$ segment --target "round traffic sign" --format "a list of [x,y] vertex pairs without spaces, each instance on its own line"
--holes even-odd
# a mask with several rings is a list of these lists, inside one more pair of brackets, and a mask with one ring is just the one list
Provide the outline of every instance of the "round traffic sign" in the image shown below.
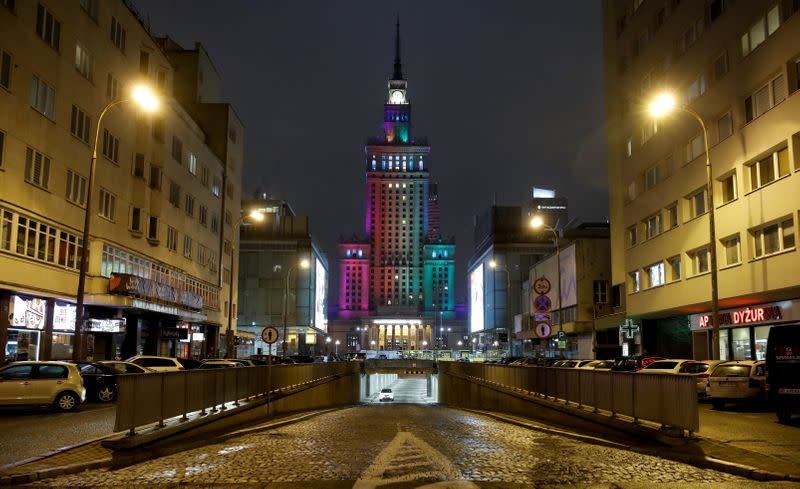
[[551,330],[550,324],[545,322],[540,322],[535,326],[534,331],[536,335],[540,338],[546,338],[550,336]]
[[268,344],[273,344],[278,341],[279,335],[278,330],[273,326],[268,326],[263,329],[261,333],[261,337],[264,342]]
[[539,312],[543,313],[549,311],[551,308],[551,301],[549,297],[545,295],[539,295],[534,300],[534,309]]
[[538,277],[534,282],[533,286],[534,290],[537,294],[542,295],[546,294],[550,291],[551,287],[550,281],[544,277]]

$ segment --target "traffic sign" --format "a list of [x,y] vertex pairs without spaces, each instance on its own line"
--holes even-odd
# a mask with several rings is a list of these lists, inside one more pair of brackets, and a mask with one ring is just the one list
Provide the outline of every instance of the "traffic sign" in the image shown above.
[[535,326],[534,331],[536,335],[540,338],[546,338],[550,336],[551,330],[550,324],[546,322],[540,322]]
[[550,281],[544,277],[540,277],[535,280],[533,285],[534,290],[537,294],[542,295],[546,294],[550,291],[551,287]]
[[549,297],[545,295],[539,295],[534,301],[534,309],[537,311],[542,313],[547,312],[551,309],[551,301]]
[[566,338],[566,333],[563,331],[558,331],[558,340],[565,340]]
[[277,328],[273,326],[268,326],[263,329],[261,333],[261,337],[264,342],[271,345],[278,341],[279,335]]

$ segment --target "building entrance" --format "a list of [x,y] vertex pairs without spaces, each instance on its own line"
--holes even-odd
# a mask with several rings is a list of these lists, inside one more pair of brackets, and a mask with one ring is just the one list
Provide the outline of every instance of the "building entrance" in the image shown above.
[[[434,374],[361,374],[361,403],[389,404],[393,403],[432,404],[438,402],[438,376]],[[383,400],[380,392],[385,389],[391,389],[391,400]]]

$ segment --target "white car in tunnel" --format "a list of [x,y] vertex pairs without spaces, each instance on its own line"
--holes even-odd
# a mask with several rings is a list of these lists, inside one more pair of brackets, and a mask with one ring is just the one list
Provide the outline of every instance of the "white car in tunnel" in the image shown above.
[[394,399],[394,395],[392,389],[388,388],[383,388],[379,394],[378,400],[381,402],[386,401],[393,401]]

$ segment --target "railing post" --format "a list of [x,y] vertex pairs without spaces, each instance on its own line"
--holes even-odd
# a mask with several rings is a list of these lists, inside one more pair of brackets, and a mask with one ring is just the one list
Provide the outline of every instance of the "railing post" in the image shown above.
[[189,373],[185,371],[182,375],[183,379],[183,414],[181,420],[182,422],[188,420],[187,414],[188,410],[188,397],[189,397],[188,393],[189,391],[188,387]]
[[614,381],[616,375],[620,375],[613,372],[609,372],[610,378],[610,392],[611,414],[611,418],[615,418],[616,416],[615,396]]
[[235,377],[235,388],[234,401],[234,405],[238,407],[239,405],[239,379],[240,375],[239,375],[238,371],[234,371]]
[[636,412],[637,412],[636,405],[636,388],[637,380],[636,382],[637,377],[635,375],[631,375],[632,382],[631,391],[631,403],[633,419],[634,424],[638,424],[638,418]]
[[203,373],[198,374],[201,378],[201,415],[204,416],[206,415],[206,395],[205,397],[206,391],[206,378],[207,376],[204,371]]
[[164,412],[165,408],[165,379],[166,373],[161,372],[160,377],[161,375],[160,396],[160,417],[158,425],[159,428],[163,428],[165,426],[164,422],[165,414]]
[[593,412],[596,413],[598,412],[598,404],[597,400],[598,384],[598,379],[601,374],[594,371],[590,371],[593,382],[592,383],[593,405],[594,407]]
[[220,369],[220,370],[222,377],[222,394],[221,405],[220,410],[222,411],[226,410],[226,379],[225,370],[227,369]]
[[[131,398],[131,402],[127,408],[129,415],[130,422],[130,426],[128,436],[135,436],[135,409],[133,409],[136,405],[136,397],[138,382],[134,382],[133,388],[131,390],[132,393]],[[120,409],[119,405],[116,409]]]
[[217,376],[218,371],[214,370],[210,370],[209,373],[214,379],[213,402],[212,407],[210,411],[212,413],[217,413],[217,380],[218,374]]
[[581,378],[581,371],[580,369],[576,369],[576,374],[578,378],[578,408],[581,409],[582,407],[582,392],[581,385],[582,387]]

